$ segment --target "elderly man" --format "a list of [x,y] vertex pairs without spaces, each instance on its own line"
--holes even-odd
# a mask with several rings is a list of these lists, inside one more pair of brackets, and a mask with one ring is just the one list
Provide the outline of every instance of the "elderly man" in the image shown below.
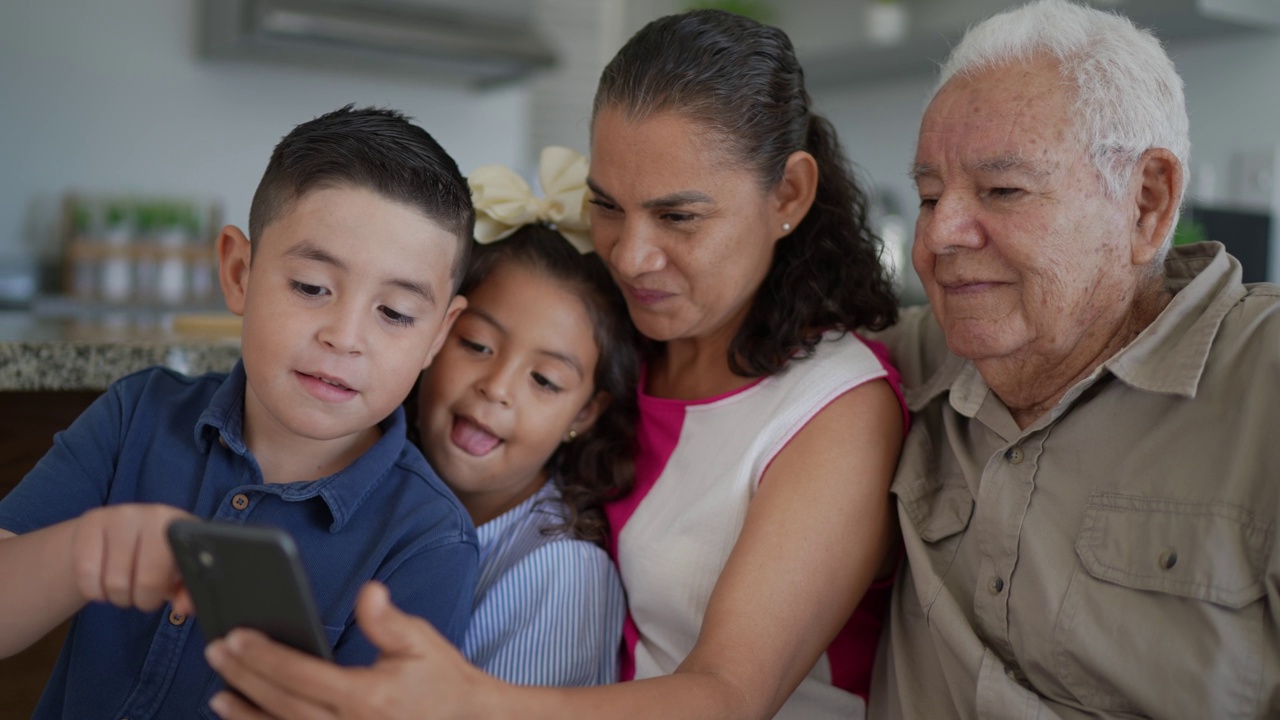
[[931,311],[909,313],[885,337],[906,380],[913,423],[894,484],[907,553],[872,691],[873,718],[1275,717],[1280,711],[1280,563],[1275,526],[1280,485],[1280,289],[1273,285],[1242,286],[1240,264],[1215,243],[1169,249],[1186,180],[1188,133],[1181,81],[1156,39],[1121,17],[1055,0],[1045,0],[997,16],[972,29],[953,51],[922,121],[913,171],[921,202],[912,260],[928,291]]

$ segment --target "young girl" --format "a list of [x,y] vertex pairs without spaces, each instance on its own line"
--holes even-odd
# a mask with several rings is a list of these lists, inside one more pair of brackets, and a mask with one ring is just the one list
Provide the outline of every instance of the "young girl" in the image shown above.
[[[491,244],[477,246],[460,291],[469,301],[440,352],[422,378],[416,396],[419,445],[434,468],[466,506],[476,525],[480,546],[480,567],[474,611],[462,648],[466,657],[487,672],[514,683],[569,686],[616,682],[624,609],[623,590],[614,567],[601,545],[608,536],[601,503],[622,494],[631,483],[638,359],[635,339],[624,302],[597,255],[580,253],[558,231],[534,222]],[[483,197],[473,187],[479,216],[485,217]]]

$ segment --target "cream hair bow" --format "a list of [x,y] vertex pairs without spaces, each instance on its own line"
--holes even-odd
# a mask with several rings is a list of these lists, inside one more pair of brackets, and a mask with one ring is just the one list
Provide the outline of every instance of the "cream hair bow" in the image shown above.
[[475,169],[468,178],[477,215],[475,233],[476,242],[487,244],[505,238],[524,225],[539,222],[552,225],[581,253],[591,252],[592,246],[589,235],[587,175],[588,163],[584,156],[566,147],[550,146],[543,149],[540,159],[539,183],[546,197],[537,199],[526,181],[510,169],[500,165],[487,165]]

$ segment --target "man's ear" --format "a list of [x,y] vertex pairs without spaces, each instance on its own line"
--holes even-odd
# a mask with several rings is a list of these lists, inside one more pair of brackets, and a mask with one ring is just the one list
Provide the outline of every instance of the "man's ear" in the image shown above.
[[1134,265],[1143,266],[1149,265],[1159,254],[1166,240],[1172,233],[1185,179],[1182,164],[1172,152],[1163,148],[1152,148],[1143,153],[1134,171],[1136,210],[1137,216],[1132,229],[1131,258]]
[[244,312],[252,255],[250,241],[238,227],[228,225],[223,227],[217,240],[217,250],[219,265],[219,280],[228,310],[241,317]]
[[774,207],[777,227],[772,228],[778,238],[785,236],[797,227],[807,214],[815,199],[818,183],[818,169],[816,161],[812,155],[805,151],[797,151],[788,156],[782,176],[772,193],[775,203]]
[[586,403],[572,421],[568,429],[574,431],[579,435],[584,434],[592,428],[599,417],[612,401],[611,397],[607,392],[599,391]]
[[423,366],[424,370],[429,366],[443,345],[453,325],[462,312],[467,306],[467,299],[461,295],[454,295],[446,311],[445,316],[437,332]]

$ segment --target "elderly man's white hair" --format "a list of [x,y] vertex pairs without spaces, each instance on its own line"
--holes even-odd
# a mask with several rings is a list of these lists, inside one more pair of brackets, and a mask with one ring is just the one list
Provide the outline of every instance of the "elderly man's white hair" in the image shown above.
[[1190,148],[1189,125],[1181,79],[1157,38],[1147,30],[1137,28],[1128,18],[1060,0],[1039,0],[995,16],[971,28],[943,65],[934,94],[953,76],[974,74],[1003,64],[1045,56],[1058,60],[1065,80],[1074,84],[1078,92],[1075,107],[1079,117],[1077,127],[1088,147],[1109,196],[1118,199],[1142,153],[1151,148],[1168,148],[1182,163],[1185,193]]

